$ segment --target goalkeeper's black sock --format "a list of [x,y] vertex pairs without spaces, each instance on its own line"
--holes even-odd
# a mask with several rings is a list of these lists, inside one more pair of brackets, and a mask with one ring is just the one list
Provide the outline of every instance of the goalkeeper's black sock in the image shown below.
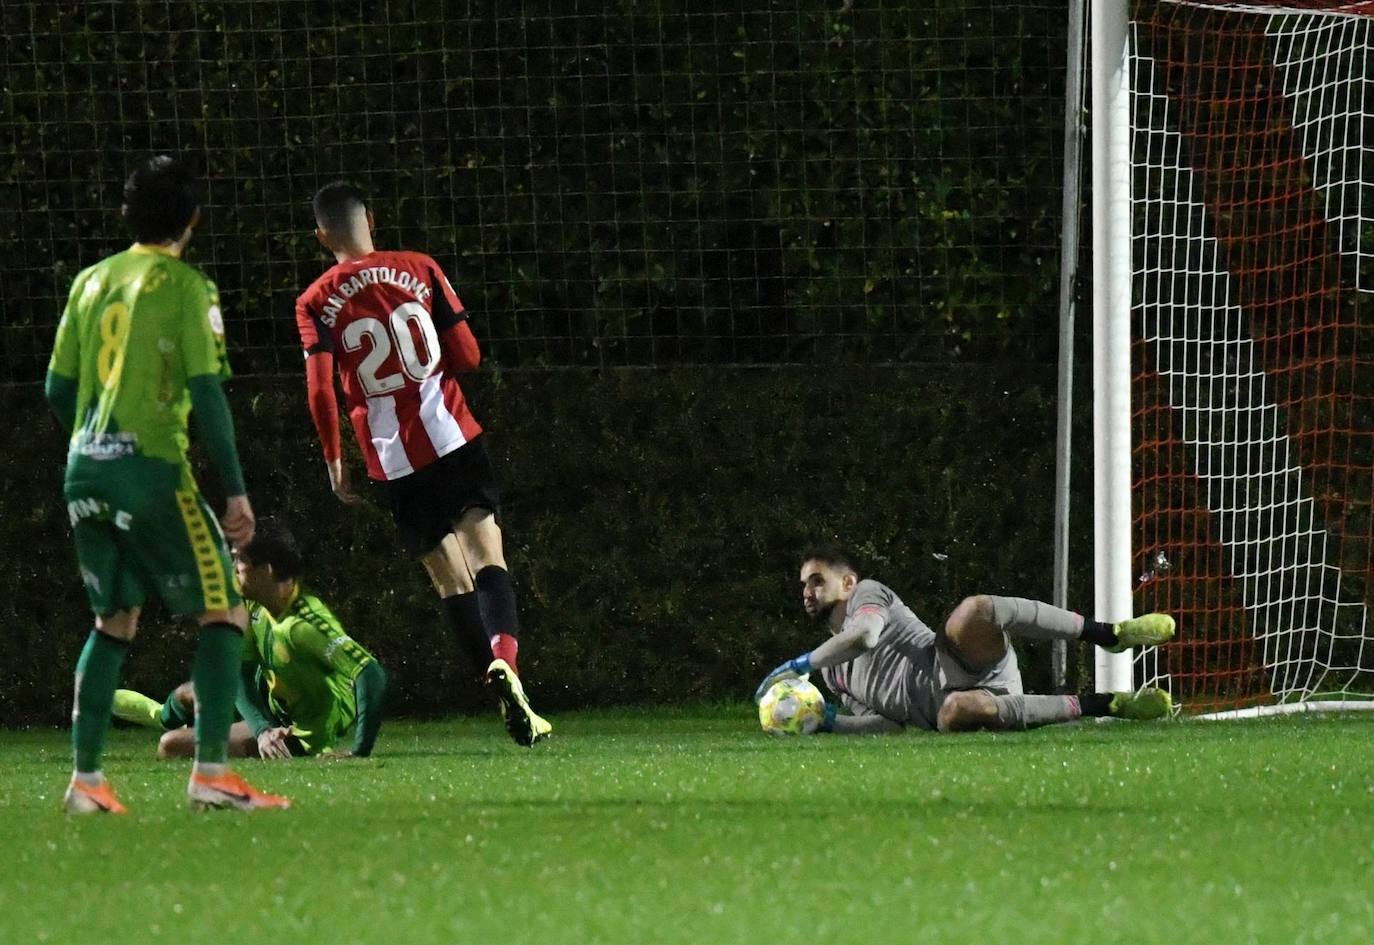
[[1085,693],[1077,696],[1082,716],[1089,717],[1103,717],[1111,715],[1111,704],[1114,697],[1114,693]]
[[1085,642],[1105,648],[1110,648],[1116,646],[1118,642],[1114,624],[1102,622],[1085,617],[1083,621],[1083,627],[1080,639]]
[[484,673],[493,656],[490,641],[483,622],[481,609],[476,591],[444,597],[441,602],[447,622],[456,640],[478,676]]

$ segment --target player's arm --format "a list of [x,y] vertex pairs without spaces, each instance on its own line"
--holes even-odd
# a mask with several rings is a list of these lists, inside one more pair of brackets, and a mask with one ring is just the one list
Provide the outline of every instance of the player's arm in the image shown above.
[[77,300],[84,291],[86,279],[78,277],[73,284],[67,305],[59,323],[45,380],[44,391],[47,400],[65,431],[70,432],[76,424],[76,409],[79,389],[80,355],[78,334],[72,327]]
[[297,300],[295,314],[298,330],[305,355],[308,408],[320,441],[329,476],[332,492],[347,505],[363,501],[351,488],[347,468],[342,462],[338,406],[335,393],[334,374],[335,365],[331,337],[323,323],[303,298]]
[[891,734],[903,731],[906,726],[880,714],[858,699],[847,693],[841,693],[838,698],[850,714],[840,714],[839,707],[831,703],[826,703],[824,719],[820,731],[838,734],[871,735]]
[[292,628],[292,644],[295,649],[314,661],[323,672],[349,680],[353,687],[357,712],[355,741],[352,751],[353,755],[365,757],[371,754],[381,725],[387,677],[379,663],[358,643],[346,635],[303,621]]
[[263,701],[257,683],[255,663],[243,662],[240,668],[240,684],[235,703],[239,714],[248,725],[255,738],[260,737],[275,726]]
[[855,613],[847,617],[841,631],[828,639],[808,655],[811,669],[820,669],[851,661],[876,647],[888,618],[887,609],[875,603],[861,605]]
[[200,441],[218,474],[226,494],[231,497],[244,497],[246,490],[237,449],[233,420],[220,376],[216,374],[202,374],[188,378],[188,387]]
[[252,539],[255,518],[248,500],[236,444],[233,421],[222,384],[231,376],[227,358],[222,315],[218,302],[218,292],[213,283],[197,274],[185,291],[186,314],[183,320],[181,345],[192,409],[201,443],[216,470],[228,499],[223,525],[230,542],[238,547]]
[[822,729],[838,734],[847,734],[870,735],[893,734],[903,731],[905,727],[899,723],[877,714],[852,716],[836,715],[829,728]]
[[374,659],[365,665],[354,682],[354,690],[358,713],[357,717],[355,741],[352,752],[356,756],[365,757],[371,754],[381,725],[384,699],[388,680],[385,672],[380,663]]
[[858,607],[855,613],[848,616],[842,629],[814,650],[781,664],[766,676],[754,694],[756,703],[779,680],[805,676],[813,671],[848,662],[862,655],[877,646],[888,617],[886,608],[876,603],[865,603]]
[[77,381],[54,371],[50,368],[46,375],[44,389],[45,397],[65,432],[70,433],[74,427],[79,386]]
[[480,363],[481,355],[479,345],[468,324],[466,310],[450,283],[436,264],[431,262],[430,280],[433,298],[431,316],[439,336],[444,372],[452,374],[466,373],[476,370]]

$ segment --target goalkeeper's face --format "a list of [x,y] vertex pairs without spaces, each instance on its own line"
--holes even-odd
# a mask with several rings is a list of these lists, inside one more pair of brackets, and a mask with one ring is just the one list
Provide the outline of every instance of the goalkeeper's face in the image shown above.
[[856,580],[854,573],[847,569],[840,569],[819,560],[809,560],[803,563],[800,574],[803,608],[810,618],[818,622],[828,622],[832,617],[836,608],[844,604],[852,593]]

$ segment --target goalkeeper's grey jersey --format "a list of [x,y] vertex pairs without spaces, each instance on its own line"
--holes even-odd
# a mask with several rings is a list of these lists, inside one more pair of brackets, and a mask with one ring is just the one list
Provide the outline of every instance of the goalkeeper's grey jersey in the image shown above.
[[845,629],[859,613],[877,611],[884,621],[877,647],[849,662],[821,669],[821,674],[827,685],[854,715],[881,715],[891,720],[934,730],[942,694],[936,664],[936,634],[914,614],[890,588],[876,581],[866,579],[859,582],[846,606]]

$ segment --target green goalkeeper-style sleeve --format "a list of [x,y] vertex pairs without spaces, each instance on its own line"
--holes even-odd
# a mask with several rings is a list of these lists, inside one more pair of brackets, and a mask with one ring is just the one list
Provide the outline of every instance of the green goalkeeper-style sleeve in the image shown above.
[[254,664],[243,663],[240,669],[240,684],[235,703],[239,713],[252,731],[255,738],[275,725],[268,715],[266,708],[261,704],[258,690]]
[[356,733],[353,754],[360,757],[365,757],[371,754],[382,721],[382,709],[387,682],[387,676],[380,664],[374,659],[365,666],[354,682],[354,689],[357,706]]
[[202,440],[219,475],[227,496],[245,495],[246,491],[236,447],[233,423],[220,378],[215,375],[198,375],[188,380],[193,412]]
[[76,380],[50,370],[46,374],[44,393],[47,400],[54,411],[65,432],[70,433],[74,426],[79,385]]

